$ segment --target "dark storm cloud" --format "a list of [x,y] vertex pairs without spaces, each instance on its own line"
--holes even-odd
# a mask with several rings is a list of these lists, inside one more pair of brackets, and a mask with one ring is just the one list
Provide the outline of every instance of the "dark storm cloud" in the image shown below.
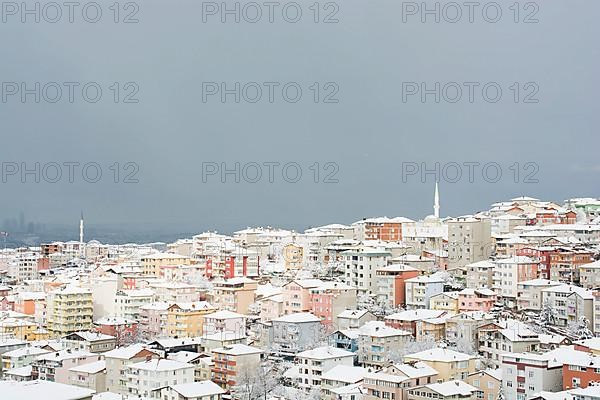
[[[440,162],[442,215],[461,214],[483,209],[492,202],[524,194],[561,201],[570,196],[598,195],[598,47],[600,2],[590,1],[519,2],[519,13],[507,2],[500,2],[501,18],[494,23],[493,8],[482,12],[489,2],[481,2],[472,15],[463,7],[461,20],[442,1],[439,24],[409,3],[395,0],[320,2],[318,16],[311,2],[298,2],[303,18],[293,24],[295,7],[282,12],[284,1],[269,15],[269,8],[261,5],[262,19],[245,3],[240,3],[240,23],[230,14],[221,15],[220,2],[146,0],[138,3],[120,3],[118,16],[108,3],[101,3],[102,19],[93,24],[94,14],[81,15],[85,1],[74,11],[72,24],[65,8],[60,21],[40,2],[40,23],[4,1],[0,35],[2,46],[0,68],[4,100],[0,104],[1,138],[0,157],[5,175],[0,198],[1,217],[12,217],[22,210],[31,218],[52,223],[71,221],[84,209],[89,221],[130,225],[150,223],[157,227],[228,230],[255,224],[288,226],[299,229],[316,224],[353,221],[368,215],[403,215],[415,218],[431,213],[434,175],[421,176],[421,166],[431,169]],[[54,104],[56,86],[49,85],[37,104],[34,95],[11,94],[24,81],[30,91],[54,81],[62,90],[62,98]],[[224,184],[219,173],[203,176],[203,165],[235,167],[240,162],[240,183],[229,173]],[[35,184],[35,173],[26,176],[25,184],[14,166],[32,168],[38,161],[45,175]],[[206,89],[234,88],[239,81],[239,104],[233,95],[207,94]],[[439,81],[438,95],[407,94],[406,89],[433,89]],[[291,162],[303,175],[296,183],[291,170],[282,176],[282,167]],[[71,184],[64,162],[80,162]],[[402,177],[408,164],[420,167],[417,174]],[[63,166],[57,183],[48,182],[55,176],[53,162]],[[271,182],[267,163],[279,163]],[[84,164],[94,162],[87,176],[80,175]],[[502,98],[495,103],[492,90],[502,89]],[[478,163],[470,180],[466,164]],[[503,173],[496,183],[492,171],[490,165]],[[78,82],[69,100],[68,82]],[[103,176],[95,183],[94,171],[99,167]],[[261,167],[262,178],[256,181],[256,163]],[[461,179],[456,179],[456,165],[461,166]],[[293,90],[303,90],[297,103]],[[95,92],[99,88],[103,95],[96,103]]]

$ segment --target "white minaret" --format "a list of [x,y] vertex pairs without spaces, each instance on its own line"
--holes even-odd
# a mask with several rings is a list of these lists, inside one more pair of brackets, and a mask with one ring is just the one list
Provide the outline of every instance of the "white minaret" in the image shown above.
[[439,219],[440,215],[439,214],[440,209],[439,198],[438,182],[436,181],[435,187],[434,200],[434,208],[433,206],[434,212],[434,216]]
[[83,252],[84,234],[84,221],[83,212],[81,212],[80,224],[79,229],[80,230],[79,235],[80,251],[80,255],[83,256]]

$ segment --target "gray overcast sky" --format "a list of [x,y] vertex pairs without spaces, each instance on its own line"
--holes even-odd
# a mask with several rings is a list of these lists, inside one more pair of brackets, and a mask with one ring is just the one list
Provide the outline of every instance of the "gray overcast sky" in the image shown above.
[[[69,23],[66,6],[61,20],[53,24],[43,20],[55,17],[54,9],[46,8],[40,23],[20,22],[21,10],[4,9],[0,26],[0,74],[5,102],[0,102],[1,159],[6,176],[1,185],[0,219],[16,216],[22,209],[29,219],[51,223],[70,223],[84,209],[89,222],[137,226],[142,223],[184,230],[216,229],[224,231],[256,224],[299,228],[334,222],[349,222],[372,215],[422,217],[431,213],[434,177],[430,175],[424,184],[418,174],[402,181],[402,163],[433,163],[497,162],[504,176],[496,183],[485,182],[478,166],[471,184],[465,166],[459,183],[441,182],[442,215],[457,215],[484,209],[492,202],[524,194],[561,201],[570,196],[599,196],[599,73],[600,2],[593,0],[537,1],[537,8],[520,1],[519,24],[509,1],[499,2],[503,15],[498,23],[487,22],[482,15],[483,2],[476,10],[471,24],[466,6],[458,23],[445,22],[456,12],[447,7],[440,23],[421,22],[419,15],[409,15],[403,23],[403,4],[397,0],[338,0],[338,10],[320,1],[319,21],[334,12],[339,23],[313,23],[312,1],[299,1],[303,17],[297,24],[284,21],[281,10],[285,0],[275,11],[273,24],[268,22],[267,6],[259,23],[220,22],[220,15],[209,15],[203,23],[202,1],[142,1],[135,15],[139,23],[115,23],[108,2],[102,2],[102,19],[94,24],[83,21],[81,7],[74,11],[75,23]],[[287,183],[276,168],[275,182],[269,183],[265,166],[260,183],[236,182],[231,175],[224,184],[217,175],[202,180],[202,164],[207,162],[228,163],[298,162],[304,174],[298,183]],[[15,163],[98,162],[104,173],[99,183],[86,183],[77,168],[74,184],[64,175],[57,184],[8,174]],[[38,104],[30,94],[24,104],[10,83],[93,82],[103,89],[102,99],[93,105],[84,100],[78,87],[72,104],[68,102],[66,88],[57,104],[46,100],[54,95],[51,86]],[[242,82],[279,82],[273,104],[268,101],[265,87],[261,101],[235,103],[231,94],[222,103],[218,94],[203,101],[203,82]],[[435,82],[480,82],[470,104],[466,86],[458,103],[445,101],[454,94],[452,86],[438,104],[430,94],[422,104],[419,94],[403,99],[403,82],[426,82],[431,89]],[[119,162],[123,182],[125,162],[136,162],[138,183],[113,183],[112,163]],[[284,101],[280,88],[287,82],[297,82],[304,92],[297,104]],[[482,97],[481,86],[494,81],[504,90],[501,100],[493,104]],[[133,86],[123,87],[133,81],[139,88],[137,105],[122,102]],[[336,183],[324,183],[327,162],[337,164]],[[537,163],[536,183],[527,183],[527,174],[536,171],[525,163]],[[120,82],[119,103],[113,103],[113,82]],[[121,3],[120,21],[135,9]],[[319,103],[313,101],[312,83],[319,82]],[[322,101],[337,87],[336,104]],[[515,81],[521,83],[517,103],[513,101]],[[314,162],[319,162],[319,183],[314,183]],[[513,163],[519,162],[520,174],[515,184]],[[537,18],[539,23],[522,23],[525,18]],[[494,17],[494,8],[488,8],[487,19]],[[287,18],[294,18],[294,9],[288,8]]]

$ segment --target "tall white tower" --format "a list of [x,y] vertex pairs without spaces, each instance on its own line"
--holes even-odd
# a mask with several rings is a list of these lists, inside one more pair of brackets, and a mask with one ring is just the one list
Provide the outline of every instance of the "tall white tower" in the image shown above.
[[80,257],[82,257],[84,253],[83,251],[84,235],[84,221],[83,212],[81,212],[80,222],[79,231]]
[[439,198],[438,182],[436,180],[435,186],[434,201],[434,205],[433,210],[434,208],[434,216],[439,219],[440,215],[439,214],[440,209]]

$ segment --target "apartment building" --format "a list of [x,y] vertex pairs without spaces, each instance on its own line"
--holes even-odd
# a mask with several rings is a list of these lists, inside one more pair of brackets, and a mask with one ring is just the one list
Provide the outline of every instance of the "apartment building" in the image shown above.
[[360,246],[354,249],[342,252],[345,266],[345,283],[358,289],[358,294],[377,294],[378,288],[376,284],[376,271],[387,265],[387,261],[391,258],[392,254],[384,249],[374,248],[364,246]]
[[154,352],[148,349],[143,344],[135,344],[130,346],[117,348],[108,352],[104,353],[104,357],[106,366],[106,390],[112,393],[121,394],[125,394],[129,393],[128,386],[128,379],[126,375],[127,370],[130,365],[139,363],[149,359],[157,359],[161,357]]
[[579,266],[580,278],[580,283],[584,288],[591,289],[595,289],[600,288],[600,260],[585,264]]
[[206,301],[198,301],[187,303],[174,303],[167,308],[166,327],[167,336],[174,338],[181,338],[196,337],[202,335],[204,331],[204,319],[205,315],[213,313],[217,310]]
[[562,390],[563,381],[562,376],[563,365],[569,357],[569,354],[574,351],[572,347],[561,347],[561,348],[542,354],[528,353],[507,353],[502,356],[501,364],[502,372],[502,392],[507,400],[526,400],[543,391],[558,392]]
[[478,389],[460,380],[453,380],[448,382],[434,383],[418,387],[408,389],[406,399],[409,400],[425,400],[435,398],[442,400],[449,400],[464,399],[466,400],[475,399]]
[[69,369],[78,366],[102,360],[102,356],[84,351],[73,351],[69,349],[40,355],[31,363],[32,369],[31,376],[33,380],[38,379],[67,384],[69,384]]
[[92,390],[98,393],[106,392],[106,366],[104,360],[93,362],[73,367],[68,370],[68,384],[78,387]]
[[309,289],[309,299],[312,314],[320,318],[323,324],[328,325],[332,325],[336,316],[345,310],[356,308],[357,304],[357,289],[340,282],[325,282],[317,287]]
[[336,318],[337,329],[358,329],[367,322],[376,320],[378,318],[376,316],[367,310],[348,309],[338,314]]
[[150,255],[142,256],[141,261],[143,275],[147,276],[162,277],[161,268],[163,267],[185,265],[191,265],[191,258],[177,254],[171,253],[155,253]]
[[411,224],[415,222],[407,218],[401,217],[390,218],[386,217],[379,217],[375,218],[366,218],[352,224],[355,235],[355,239],[362,241],[369,240],[376,240],[397,242],[402,240],[402,230],[403,224]]
[[112,336],[116,338],[116,345],[118,346],[135,341],[138,337],[138,323],[135,321],[117,317],[110,318],[104,318],[94,322],[96,332],[106,335]]
[[[567,327],[572,323],[584,318],[592,324],[594,320],[594,297],[592,291],[573,285],[562,284],[562,285],[549,287],[542,290],[542,296],[543,302],[547,302],[549,306],[554,312],[552,324],[559,326]],[[592,329],[592,325],[589,325],[590,329]]]
[[510,258],[498,259],[495,262],[497,267],[494,276],[494,287],[498,295],[507,306],[516,306],[517,302],[518,283],[538,278],[538,273],[539,261],[525,256],[515,256]]
[[486,400],[497,400],[502,384],[502,369],[489,369],[489,368],[469,374],[465,382],[476,388],[477,388],[477,399]]
[[153,283],[150,283],[150,287],[154,292],[154,300],[158,302],[167,302],[171,303],[178,302],[193,302],[199,300],[198,288],[192,285],[179,282],[157,282]]
[[246,332],[246,325],[247,317],[244,315],[236,313],[231,311],[223,310],[204,315],[204,334],[213,334],[218,332],[229,331],[244,333]]
[[497,367],[501,366],[502,359],[502,355],[508,352],[537,352],[540,348],[540,340],[539,335],[522,322],[514,320],[504,320],[484,325],[479,328],[479,336],[478,349],[480,354],[487,360],[492,363]]
[[240,343],[245,345],[247,341],[247,335],[242,331],[235,332],[233,331],[222,331],[211,334],[205,334],[200,337],[201,341],[201,345],[200,350],[206,353],[212,352],[213,349],[221,347],[225,347],[231,345]]
[[535,259],[539,260],[539,278],[549,280],[550,278],[550,255],[559,250],[559,247],[555,246],[546,245],[534,246],[530,245],[523,248],[517,251],[516,255],[521,256],[526,256]]
[[248,308],[255,300],[255,295],[258,283],[251,279],[243,277],[229,279],[214,286],[214,294],[212,298],[216,308],[230,311],[242,314],[248,314]]
[[437,294],[433,295],[430,300],[429,308],[433,310],[445,311],[449,313],[455,314],[459,312],[459,294],[456,290],[452,292],[444,292]]
[[364,400],[391,399],[395,399],[400,400],[405,398],[405,391],[409,388],[432,383],[437,380],[437,371],[422,362],[413,362],[401,364],[393,364],[378,371],[367,374],[364,379],[363,385],[366,390]]
[[310,293],[310,289],[318,287],[322,285],[323,281],[316,279],[306,279],[302,280],[294,280],[289,282],[283,286],[282,294],[284,302],[283,309],[285,315],[294,313],[307,312],[311,311]]
[[362,382],[365,376],[369,373],[367,369],[362,367],[349,366],[345,365],[338,365],[323,373],[320,377],[321,379],[321,385],[320,389],[321,393],[321,398],[324,400],[339,400],[334,390],[353,385],[356,385]]
[[318,389],[321,386],[323,374],[337,366],[344,365],[342,366],[352,367],[354,362],[354,353],[333,347],[326,346],[316,348],[298,353],[296,357],[299,373],[297,380],[298,387],[302,390],[309,392],[314,389]]
[[40,328],[38,324],[33,322],[28,319],[8,317],[8,318],[0,318],[0,338],[15,338],[29,341],[38,340],[38,332]]
[[488,259],[493,251],[493,242],[491,236],[491,224],[489,219],[481,219],[470,216],[465,216],[448,221],[448,270],[462,269],[469,264]]
[[342,330],[337,330],[328,336],[328,344],[333,347],[350,351],[354,353],[358,352],[358,347],[359,329],[340,329]]
[[436,274],[433,274],[428,276],[422,275],[405,280],[406,298],[406,309],[425,309],[429,308],[431,297],[444,291],[444,284],[445,282],[443,278]]
[[397,263],[382,267],[376,270],[377,296],[379,302],[383,302],[392,307],[404,307],[406,303],[405,298],[406,289],[405,288],[405,281],[408,279],[413,278],[419,275],[420,271],[408,265]]
[[437,347],[432,349],[416,353],[405,355],[404,362],[423,362],[438,372],[437,382],[446,382],[458,379],[466,379],[468,375],[476,371],[478,367],[478,357],[463,353],[458,352],[450,349]]
[[168,337],[167,327],[168,309],[171,305],[171,303],[163,302],[157,302],[144,305],[140,307],[139,316],[139,324],[138,326],[140,335],[143,339],[148,340],[159,337]]
[[161,389],[170,386],[190,383],[194,382],[195,365],[164,359],[154,359],[148,358],[147,360],[129,365],[126,372],[128,394],[136,396],[141,396],[151,399],[161,399]]
[[170,386],[161,390],[161,399],[166,400],[221,400],[226,391],[221,388],[220,386],[209,380],[198,381],[198,382],[175,385]]
[[358,361],[362,366],[380,368],[389,361],[391,356],[398,356],[402,353],[406,344],[411,340],[412,336],[411,332],[393,328],[380,321],[370,321],[358,329]]
[[117,291],[115,298],[115,316],[129,320],[136,321],[140,321],[140,308],[153,302],[154,291],[150,289],[133,289],[129,290],[123,290]]
[[46,297],[46,293],[42,292],[20,292],[15,295],[14,311],[20,313],[30,315],[34,315],[35,311],[36,303],[40,302],[45,301]]
[[407,310],[388,315],[384,319],[386,325],[396,329],[407,331],[411,333],[415,338],[417,335],[417,331],[418,323],[422,321],[439,318],[447,314],[447,310],[423,309],[417,309],[415,310]]
[[61,340],[64,344],[64,348],[81,351],[86,351],[92,353],[102,353],[115,349],[117,340],[115,336],[106,335],[98,332],[86,331],[79,331],[67,335]]
[[459,312],[478,311],[486,312],[491,310],[496,302],[497,296],[493,290],[486,288],[475,289],[467,288],[459,292],[458,293],[458,304]]
[[497,266],[491,261],[487,260],[483,260],[473,263],[467,264],[466,267],[467,272],[466,281],[466,287],[474,289],[483,288],[492,288],[494,283],[493,281],[494,269]]
[[89,330],[93,328],[93,305],[92,294],[89,289],[80,288],[72,286],[69,286],[64,288],[50,292],[47,299],[47,329],[53,337],[60,337],[75,332],[83,330]]
[[428,319],[417,322],[417,328],[415,340],[418,342],[432,340],[437,343],[442,341],[446,339],[445,325],[446,319],[450,316],[445,314],[444,316],[437,318]]
[[589,353],[580,351],[574,351],[571,357],[567,360],[563,366],[562,374],[563,382],[563,390],[581,388],[585,388],[591,385],[596,385],[600,380],[600,356],[593,355]]
[[283,316],[272,321],[272,325],[269,331],[269,342],[274,352],[278,353],[282,355],[293,356],[314,346],[320,339],[322,335],[322,327],[320,319],[311,313],[296,313]]
[[51,352],[48,350],[36,347],[30,347],[28,346],[5,352],[1,355],[2,367],[5,370],[13,368],[19,368],[29,366],[38,356],[49,353]]
[[545,279],[534,279],[517,283],[517,309],[529,311],[542,311],[544,304],[542,291],[547,288],[562,285],[558,282],[552,281]]
[[260,317],[262,322],[268,322],[280,317],[284,314],[284,299],[282,294],[276,294],[276,295],[265,297],[260,299],[259,303],[261,308],[260,313]]
[[263,350],[242,344],[236,344],[215,349],[212,352],[214,365],[212,369],[212,381],[220,385],[223,389],[230,390],[238,383],[252,378],[256,374],[261,362],[263,354]]
[[15,278],[17,282],[24,282],[34,280],[39,278],[38,270],[38,260],[40,256],[38,252],[21,252],[17,254],[16,265],[16,274]]
[[[588,265],[594,261],[594,252],[586,250],[564,248],[560,248],[550,254],[549,266],[550,268],[550,279],[556,281],[568,284],[579,284],[581,279],[580,274],[580,268],[585,265]],[[593,282],[588,281],[587,284],[593,284]]]
[[497,238],[495,246],[495,255],[501,258],[506,258],[515,256],[522,249],[529,246],[530,244],[528,240],[518,237],[511,236],[511,237],[503,239]]

